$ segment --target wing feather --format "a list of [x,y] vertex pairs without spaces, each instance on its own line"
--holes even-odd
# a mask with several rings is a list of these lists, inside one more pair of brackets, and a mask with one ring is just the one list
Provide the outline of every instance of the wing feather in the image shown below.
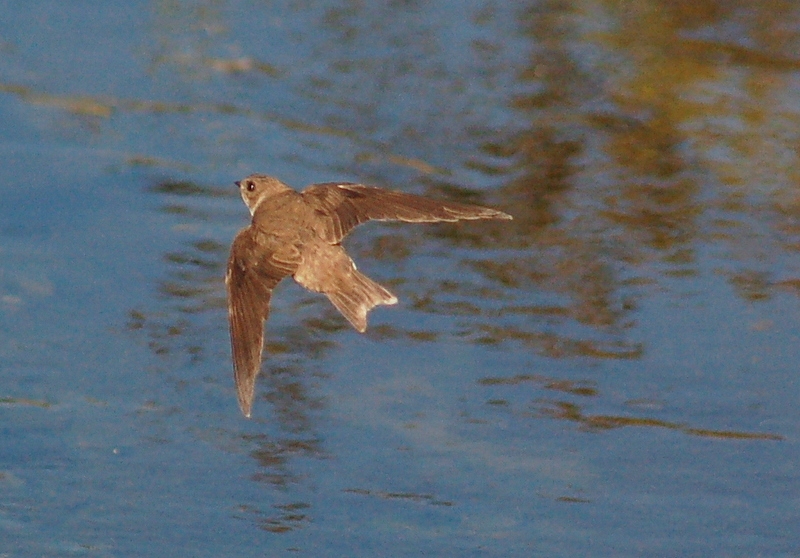
[[461,203],[440,201],[416,195],[351,183],[325,183],[311,186],[301,193],[303,198],[319,217],[324,217],[319,233],[327,242],[338,243],[356,226],[370,220],[393,220],[422,223],[435,222],[453,222],[461,220],[490,219],[512,219],[510,215],[494,209]]
[[239,405],[245,416],[249,417],[254,394],[255,380],[260,369],[263,346],[264,321],[268,318],[272,289],[286,276],[294,272],[297,263],[288,258],[279,259],[262,243],[258,242],[259,231],[252,227],[244,228],[236,237],[231,249],[226,278],[228,298],[229,323],[235,380]]

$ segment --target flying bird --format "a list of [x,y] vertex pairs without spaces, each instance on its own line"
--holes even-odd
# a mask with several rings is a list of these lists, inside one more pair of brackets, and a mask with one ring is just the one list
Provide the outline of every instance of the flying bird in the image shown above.
[[275,178],[261,174],[254,174],[235,183],[252,217],[252,223],[238,233],[232,244],[226,274],[229,322],[234,373],[239,405],[245,417],[250,416],[256,378],[261,366],[264,324],[268,317],[272,290],[284,277],[291,275],[295,281],[310,291],[323,293],[357,331],[364,332],[367,327],[367,314],[374,306],[397,304],[397,298],[385,288],[359,272],[341,244],[344,237],[356,226],[370,220],[390,220],[419,223],[485,219],[513,219],[510,215],[494,209],[458,203],[438,201],[415,195],[352,183],[332,182],[312,185],[300,193]]

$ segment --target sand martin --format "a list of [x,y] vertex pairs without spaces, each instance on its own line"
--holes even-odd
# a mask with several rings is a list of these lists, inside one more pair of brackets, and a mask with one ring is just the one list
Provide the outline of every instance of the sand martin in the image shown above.
[[484,219],[512,219],[510,215],[494,209],[458,203],[438,201],[415,195],[352,183],[317,183],[299,193],[272,176],[255,174],[235,183],[252,216],[252,223],[237,234],[231,248],[226,277],[229,321],[234,374],[240,408],[246,417],[250,416],[255,380],[260,369],[263,345],[264,323],[268,316],[272,290],[285,277],[291,275],[297,283],[311,291],[323,293],[356,330],[363,333],[367,327],[367,314],[374,306],[397,304],[397,298],[386,289],[359,272],[341,244],[344,237],[356,226],[370,220],[392,220],[421,223]]

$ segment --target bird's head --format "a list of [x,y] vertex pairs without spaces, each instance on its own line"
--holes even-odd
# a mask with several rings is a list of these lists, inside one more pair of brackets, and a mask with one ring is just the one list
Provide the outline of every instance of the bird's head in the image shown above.
[[261,174],[254,174],[234,183],[239,189],[241,197],[252,215],[260,203],[264,200],[276,194],[291,189],[276,178]]

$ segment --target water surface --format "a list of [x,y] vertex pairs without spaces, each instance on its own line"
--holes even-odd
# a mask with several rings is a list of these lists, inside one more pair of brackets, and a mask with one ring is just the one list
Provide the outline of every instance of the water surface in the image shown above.
[[[797,195],[800,13],[792,3],[656,2],[285,2],[136,2],[3,4],[0,25],[0,375],[0,553],[10,556],[273,556],[457,555],[462,556],[790,556],[800,549],[798,414],[800,200]],[[298,188],[316,181],[347,180],[497,207],[514,215],[514,221],[430,226],[373,224],[357,229],[346,244],[362,270],[397,293],[400,305],[373,311],[368,332],[360,336],[323,298],[286,281],[275,292],[252,420],[240,417],[233,388],[222,277],[230,242],[249,216],[231,183],[252,172],[272,173]]]

